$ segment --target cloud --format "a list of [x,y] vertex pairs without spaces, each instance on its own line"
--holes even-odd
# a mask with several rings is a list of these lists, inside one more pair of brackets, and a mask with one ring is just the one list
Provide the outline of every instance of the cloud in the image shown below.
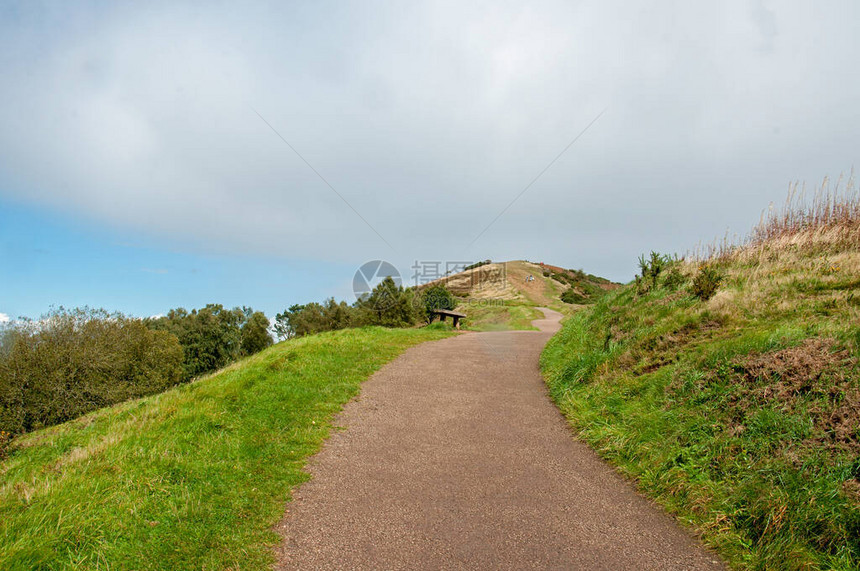
[[0,324],[4,324],[10,322],[10,318],[7,314],[3,313],[0,313]]
[[[192,4],[146,3],[100,12],[27,2],[7,10],[0,21],[0,184],[0,193],[163,239],[197,251],[349,261],[388,258],[406,268],[414,259],[542,258],[621,277],[635,266],[636,254],[653,248],[674,251],[722,233],[727,225],[744,232],[770,200],[780,200],[790,179],[814,180],[849,169],[857,159],[854,137],[860,128],[860,78],[850,72],[858,55],[852,25],[860,14],[857,3],[732,2],[698,6],[666,1],[655,4],[542,2],[505,5],[455,2],[318,4],[298,7],[266,2],[198,11]],[[605,107],[608,112],[470,249],[466,245]],[[300,158],[259,119],[255,109],[304,157]],[[390,250],[353,210],[395,247]],[[304,161],[312,165],[350,206],[326,185]]]

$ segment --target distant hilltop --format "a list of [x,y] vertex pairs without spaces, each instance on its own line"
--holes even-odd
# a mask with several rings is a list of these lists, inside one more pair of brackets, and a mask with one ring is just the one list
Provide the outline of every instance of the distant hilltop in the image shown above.
[[429,282],[418,287],[421,289],[435,285],[443,285],[458,297],[476,299],[497,299],[523,302],[546,306],[556,305],[562,302],[575,305],[592,303],[607,291],[621,286],[605,278],[586,273],[581,270],[566,269],[541,262],[537,263],[521,260],[502,262],[492,262],[488,260],[474,265],[463,271]]

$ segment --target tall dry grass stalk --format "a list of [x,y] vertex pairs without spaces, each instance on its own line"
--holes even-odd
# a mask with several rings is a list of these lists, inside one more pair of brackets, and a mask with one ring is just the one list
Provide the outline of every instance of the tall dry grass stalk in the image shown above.
[[732,258],[747,255],[767,249],[779,249],[789,246],[803,247],[818,244],[860,248],[860,192],[857,187],[853,169],[848,177],[841,174],[834,185],[828,177],[809,195],[804,184],[795,182],[789,186],[789,193],[782,207],[777,209],[773,203],[762,213],[760,222],[749,235],[743,238],[728,235],[710,244],[700,245],[688,254],[686,258],[697,263],[727,261]]
[[[852,229],[856,230],[860,224],[860,194],[857,189],[853,169],[847,180],[841,174],[835,185],[831,185],[830,180],[826,177],[821,186],[816,189],[811,199],[807,199],[805,185],[795,183],[790,186],[788,197],[782,209],[777,210],[771,205],[767,212],[762,214],[762,221],[753,231],[749,239],[749,244],[758,245],[765,242],[780,241],[810,232],[822,233],[835,228]],[[860,235],[855,232],[853,238],[860,244]]]

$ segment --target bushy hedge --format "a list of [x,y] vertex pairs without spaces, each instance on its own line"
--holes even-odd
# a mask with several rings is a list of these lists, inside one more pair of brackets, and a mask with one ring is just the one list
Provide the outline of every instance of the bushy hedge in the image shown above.
[[169,332],[177,338],[184,353],[183,366],[185,379],[189,380],[197,376],[214,371],[244,356],[252,354],[267,347],[273,343],[268,331],[269,321],[262,312],[254,312],[250,307],[228,309],[220,304],[207,304],[204,308],[188,310],[181,308],[171,309],[166,316],[146,320],[147,325],[150,329]]
[[183,379],[183,353],[177,338],[168,332],[151,330],[140,320],[100,310],[81,309],[67,310],[59,308],[37,322],[17,323],[0,334],[0,430],[14,434],[64,422],[96,409],[130,399],[158,392],[178,383]]
[[96,409],[134,398],[160,392],[172,386],[222,367],[241,357],[257,352],[272,344],[267,316],[248,308],[225,309],[222,305],[211,304],[199,310],[174,309],[165,317],[144,320],[87,308],[70,310],[59,308],[35,322],[18,322],[0,332],[0,431],[16,434],[68,421]]
[[358,316],[355,309],[342,301],[338,303],[332,297],[322,303],[294,304],[276,316],[276,321],[274,326],[276,334],[282,339],[301,336],[334,330],[343,329],[357,324]]
[[333,297],[321,303],[296,304],[276,315],[274,329],[279,338],[284,339],[351,327],[374,325],[389,327],[410,327],[424,319],[428,321],[433,309],[453,309],[456,305],[456,298],[443,286],[434,286],[420,291],[413,288],[404,288],[396,283],[391,277],[386,277],[368,294],[350,305],[343,301],[337,302]]
[[435,311],[440,310],[453,310],[457,305],[457,299],[449,290],[442,285],[436,285],[427,288],[421,292],[421,296],[423,303],[423,310],[424,316],[428,323],[432,323]]
[[581,294],[575,289],[571,287],[563,292],[560,297],[561,301],[571,304],[587,304],[596,301]]
[[413,325],[419,320],[421,311],[423,307],[421,295],[413,288],[404,288],[396,284],[392,277],[386,277],[379,283],[367,297],[359,300],[355,306],[357,313],[357,320],[360,325],[378,325],[386,327],[405,327]]
[[548,273],[550,277],[561,283],[567,284],[570,287],[562,293],[560,298],[563,302],[571,304],[589,304],[594,303],[607,292],[598,284],[606,284],[611,283],[607,279],[588,274],[581,270],[568,270],[564,272],[558,272],[545,270],[545,275]]

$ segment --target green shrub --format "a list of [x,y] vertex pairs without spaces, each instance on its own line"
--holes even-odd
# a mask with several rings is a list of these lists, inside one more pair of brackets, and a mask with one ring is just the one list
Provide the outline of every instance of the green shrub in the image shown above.
[[358,324],[358,317],[357,310],[344,302],[336,302],[334,298],[330,298],[322,304],[314,302],[302,305],[296,304],[276,316],[275,332],[282,339],[302,336],[347,328]]
[[208,304],[203,308],[189,311],[183,308],[171,309],[165,317],[145,320],[150,329],[169,332],[176,336],[182,347],[184,355],[185,380],[190,379],[200,375],[214,371],[244,356],[252,354],[270,345],[271,341],[268,332],[269,321],[262,312],[255,312],[250,307],[228,309],[220,304]]
[[390,276],[383,279],[366,298],[359,300],[356,304],[360,325],[378,325],[388,327],[400,327],[413,325],[419,320],[419,304],[414,289],[405,289],[395,283]]
[[563,302],[571,304],[587,304],[591,301],[571,287],[562,293],[560,297]]
[[[423,294],[418,293],[413,289],[397,285],[391,277],[387,277],[368,294],[350,306],[344,301],[338,302],[331,298],[322,303],[295,304],[275,316],[274,330],[279,339],[287,339],[347,328],[374,325],[389,327],[402,327],[411,326],[418,322],[426,313],[426,303],[449,303],[451,308],[457,304],[455,298],[448,292],[449,298],[442,296],[434,287],[433,299],[429,301]],[[437,286],[446,292],[445,287]]]
[[8,454],[8,446],[12,436],[10,433],[4,430],[0,430],[0,461],[4,460]]
[[690,292],[701,300],[705,301],[711,298],[717,291],[723,279],[723,275],[715,268],[704,264],[699,270],[693,280]]
[[13,434],[64,422],[101,407],[161,391],[182,381],[182,350],[176,337],[168,332],[151,330],[140,320],[100,310],[79,309],[67,310],[60,308],[38,322],[19,325],[14,332],[14,341],[0,358],[0,429]]
[[573,304],[589,304],[595,302],[607,292],[597,284],[606,283],[612,283],[607,280],[590,274],[586,274],[583,270],[571,270],[573,269],[560,272],[552,272],[550,277],[560,283],[568,285],[568,289],[561,294],[560,298],[563,302]]
[[645,258],[644,254],[639,257],[639,265],[642,279],[648,281],[651,288],[656,287],[658,278],[661,273],[672,261],[671,257],[651,251],[649,258]]
[[665,287],[671,291],[676,291],[682,287],[687,280],[683,273],[679,270],[678,263],[672,263],[669,267],[667,271],[664,272],[664,276],[662,282],[664,287]]
[[423,309],[425,318],[428,323],[432,323],[434,311],[441,310],[453,310],[457,304],[457,300],[453,294],[446,288],[442,285],[436,285],[425,289],[421,292],[420,299]]
[[581,278],[569,275],[568,273],[558,272],[551,272],[550,277],[555,280],[570,286],[575,286]]
[[481,261],[465,266],[463,271],[467,271],[473,269],[475,269],[482,266],[491,264],[493,260],[489,259],[488,259]]
[[252,312],[248,319],[241,328],[241,350],[244,355],[251,355],[260,351],[272,345],[273,341],[271,336],[268,331],[270,324],[268,319],[263,312]]
[[638,295],[643,295],[658,287],[664,287],[672,291],[676,291],[686,282],[686,278],[679,269],[680,260],[676,257],[660,254],[652,250],[649,257],[640,256],[638,261],[640,272],[635,278],[635,287]]

